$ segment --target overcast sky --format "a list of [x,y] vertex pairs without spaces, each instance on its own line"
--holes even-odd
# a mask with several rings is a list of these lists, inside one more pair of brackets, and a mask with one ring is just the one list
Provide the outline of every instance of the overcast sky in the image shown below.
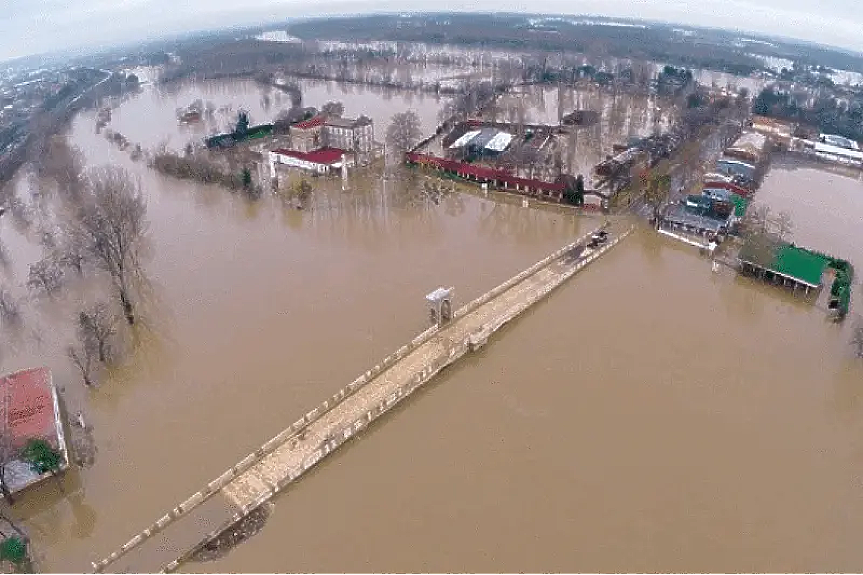
[[[0,60],[43,52],[108,45],[233,24],[248,25],[266,22],[283,22],[289,19],[337,13],[361,13],[373,11],[463,11],[466,3],[452,0],[332,0],[322,8],[321,4],[292,0],[3,0],[0,15]],[[810,40],[863,52],[863,0],[548,0],[541,5],[523,0],[474,0],[468,4],[473,11],[533,12],[638,17],[686,24],[733,28]]]

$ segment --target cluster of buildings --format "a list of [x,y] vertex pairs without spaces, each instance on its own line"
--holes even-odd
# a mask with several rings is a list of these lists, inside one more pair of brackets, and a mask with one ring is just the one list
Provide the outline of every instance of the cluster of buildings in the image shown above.
[[839,135],[813,132],[796,123],[760,116],[754,116],[750,125],[751,129],[759,133],[767,136],[786,149],[804,153],[822,160],[829,162],[863,169],[863,152],[858,142]]
[[704,175],[699,194],[689,194],[677,204],[668,205],[656,224],[660,233],[712,251],[718,246],[724,236],[733,231],[736,225],[743,217],[759,182],[768,158],[768,139],[765,135],[752,131],[747,131],[725,149],[723,155],[717,162],[713,172]]
[[303,170],[317,174],[327,174],[344,170],[351,166],[367,164],[374,156],[375,146],[373,121],[365,115],[355,119],[319,114],[310,119],[291,125],[289,129],[289,147],[274,149],[269,152],[269,162],[272,178],[278,178],[278,166]]
[[422,142],[405,156],[408,163],[435,170],[445,176],[461,178],[490,188],[536,196],[555,201],[561,201],[575,179],[564,174],[553,175],[549,173],[549,159],[558,143],[555,132],[558,127],[538,125],[523,125],[516,131],[510,123],[478,120],[470,120],[457,123],[448,133],[435,135]]

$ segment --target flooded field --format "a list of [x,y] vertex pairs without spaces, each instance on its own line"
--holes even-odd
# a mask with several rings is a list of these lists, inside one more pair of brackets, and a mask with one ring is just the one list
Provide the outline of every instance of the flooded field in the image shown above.
[[[130,141],[141,144],[145,148],[151,148],[164,144],[173,149],[181,149],[191,140],[198,141],[210,134],[231,129],[239,109],[247,109],[253,123],[268,123],[274,120],[278,112],[291,106],[290,97],[279,90],[261,85],[251,80],[185,82],[163,86],[148,85],[143,87],[142,93],[130,99],[112,113],[110,128],[125,135]],[[438,112],[443,104],[443,99],[428,93],[406,91],[402,92],[380,87],[313,80],[299,79],[304,105],[319,108],[329,101],[342,101],[346,118],[365,114],[374,120],[376,139],[382,139],[393,115],[411,109],[417,111],[424,133],[432,132],[438,123]],[[196,124],[177,126],[176,109],[188,106],[197,99],[212,102],[218,109],[212,121],[203,121]]]
[[523,107],[525,122],[552,125],[557,125],[563,117],[576,110],[589,110],[600,114],[602,131],[607,139],[617,139],[612,143],[625,143],[629,137],[646,137],[658,131],[668,131],[675,117],[673,107],[667,104],[660,98],[624,93],[615,93],[594,88],[590,89],[536,85],[519,88],[501,99],[500,107],[505,117],[514,107],[517,113],[522,113],[518,108]]
[[[727,274],[715,274],[698,254],[645,230],[633,236],[495,338],[281,496],[263,531],[218,562],[184,566],[189,571],[508,571],[537,570],[856,571],[863,568],[863,495],[858,488],[863,465],[863,367],[849,357],[847,328],[825,323],[823,313],[775,289]],[[88,164],[120,163],[139,176],[148,199],[151,243],[146,269],[154,287],[144,306],[145,327],[137,353],[96,390],[84,390],[64,355],[65,331],[44,329],[38,346],[30,336],[0,358],[2,372],[38,363],[50,365],[73,410],[84,409],[99,448],[94,467],[68,474],[61,493],[52,481],[27,494],[13,509],[31,531],[41,571],[79,571],[100,558],[421,330],[426,322],[423,295],[442,284],[455,285],[457,302],[464,303],[598,224],[595,219],[457,193],[432,203],[380,178],[353,176],[348,193],[321,182],[310,211],[289,209],[270,197],[252,205],[222,189],[164,178],[118,151],[94,131],[93,113],[76,118],[68,139],[83,150]],[[147,91],[116,109],[110,127],[147,146],[166,138],[182,146],[190,133],[177,125],[173,110],[197,98],[249,108],[255,121],[266,119],[259,88],[251,82],[187,84],[175,93]],[[388,100],[333,84],[307,83],[304,104],[343,99],[347,115],[367,113],[378,122],[412,106],[433,126],[439,102],[393,96]],[[10,260],[7,281],[20,283],[40,251],[35,233],[24,234],[4,218],[0,232]],[[73,316],[84,286],[73,286],[56,301],[35,303],[46,329]],[[823,247],[857,261],[859,240],[849,218]],[[773,177],[785,178],[776,167],[758,198],[770,200]],[[807,224],[794,214],[801,241]]]

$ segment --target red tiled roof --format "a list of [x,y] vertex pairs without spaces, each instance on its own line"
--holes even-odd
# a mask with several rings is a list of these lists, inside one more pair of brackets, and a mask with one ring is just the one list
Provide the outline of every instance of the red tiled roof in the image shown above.
[[331,164],[339,162],[346,151],[339,149],[326,147],[306,153],[284,149],[276,149],[272,151],[278,154],[296,158],[302,160],[313,163],[324,164]]
[[561,183],[553,183],[540,180],[523,178],[513,175],[503,170],[474,165],[423,154],[409,153],[407,157],[409,161],[416,163],[422,163],[458,173],[463,176],[472,176],[484,179],[505,182],[511,185],[527,186],[545,191],[560,192],[566,187]]
[[24,447],[29,439],[34,438],[44,439],[55,445],[57,444],[57,431],[55,425],[54,402],[51,387],[51,374],[49,369],[44,367],[20,371],[0,378],[0,429],[7,428],[11,436],[13,450],[18,450]]
[[729,182],[716,181],[703,182],[703,188],[724,189],[743,197],[749,197],[753,193],[747,189]]
[[326,119],[323,115],[318,115],[310,119],[297,123],[293,127],[300,129],[308,129],[316,127],[321,126],[325,123]]

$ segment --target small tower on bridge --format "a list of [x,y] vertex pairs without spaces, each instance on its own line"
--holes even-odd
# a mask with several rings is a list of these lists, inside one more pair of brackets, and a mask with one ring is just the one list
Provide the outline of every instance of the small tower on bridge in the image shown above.
[[440,287],[425,296],[429,306],[429,316],[432,324],[439,327],[449,322],[452,318],[452,303],[453,287],[446,288]]

